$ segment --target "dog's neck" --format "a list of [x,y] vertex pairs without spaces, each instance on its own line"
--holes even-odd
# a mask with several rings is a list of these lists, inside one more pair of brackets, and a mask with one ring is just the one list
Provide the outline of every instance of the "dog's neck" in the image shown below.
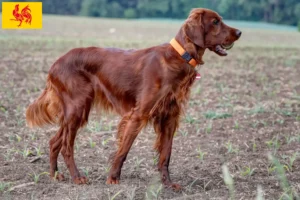
[[205,49],[200,47],[196,45],[192,42],[190,40],[185,34],[182,28],[181,28],[175,38],[180,45],[196,60],[198,64],[203,65],[204,63],[204,61],[202,60],[203,54],[204,56]]

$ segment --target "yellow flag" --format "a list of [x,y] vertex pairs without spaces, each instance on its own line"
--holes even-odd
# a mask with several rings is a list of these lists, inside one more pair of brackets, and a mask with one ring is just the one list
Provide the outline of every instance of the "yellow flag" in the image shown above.
[[5,29],[41,29],[42,27],[42,2],[2,2],[2,28]]

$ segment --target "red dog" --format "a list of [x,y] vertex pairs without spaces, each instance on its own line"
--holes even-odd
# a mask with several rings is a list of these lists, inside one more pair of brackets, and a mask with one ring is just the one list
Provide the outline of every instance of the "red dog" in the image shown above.
[[[158,168],[161,174],[161,179],[164,184],[179,190],[180,186],[171,182],[168,169],[171,153],[173,135],[178,126],[180,116],[189,97],[190,88],[196,77],[197,73],[194,67],[198,64],[203,64],[202,57],[207,48],[221,56],[227,56],[226,49],[230,49],[235,41],[241,36],[241,32],[224,24],[221,17],[215,12],[205,9],[193,9],[185,22],[174,39],[169,43],[140,50],[125,50],[110,48],[100,48],[94,47],[73,49],[56,61],[50,69],[45,89],[39,98],[28,107],[26,116],[29,126],[41,126],[47,124],[57,123],[61,126],[56,134],[50,141],[50,173],[53,178],[57,170],[57,156],[61,152],[75,184],[87,183],[87,179],[80,175],[74,161],[74,142],[78,129],[82,127],[88,122],[89,112],[93,106],[106,111],[114,111],[121,115],[123,120],[119,123],[117,136],[119,143],[119,147],[112,161],[112,166],[106,184],[118,184],[123,163],[135,139],[140,131],[149,122],[153,123],[157,136],[155,147],[159,154]],[[59,180],[63,179],[63,174],[56,174]]]

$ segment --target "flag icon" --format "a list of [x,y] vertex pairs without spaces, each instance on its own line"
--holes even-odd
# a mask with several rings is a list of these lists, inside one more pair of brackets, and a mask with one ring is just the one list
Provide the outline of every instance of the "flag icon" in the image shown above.
[[41,29],[42,27],[42,2],[2,2],[2,28],[5,29]]

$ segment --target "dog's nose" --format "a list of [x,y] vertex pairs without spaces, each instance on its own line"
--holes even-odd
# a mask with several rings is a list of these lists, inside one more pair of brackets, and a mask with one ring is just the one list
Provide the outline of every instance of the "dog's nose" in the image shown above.
[[237,37],[239,38],[241,36],[242,32],[240,30],[236,30],[236,32],[235,32]]

